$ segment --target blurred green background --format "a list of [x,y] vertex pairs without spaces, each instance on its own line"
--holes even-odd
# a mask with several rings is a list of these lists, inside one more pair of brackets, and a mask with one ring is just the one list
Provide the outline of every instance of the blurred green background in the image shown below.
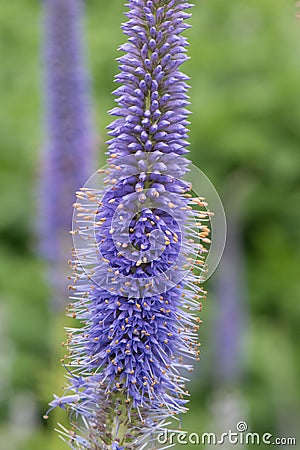
[[[238,0],[202,0],[193,8],[192,29],[186,33],[191,43],[190,59],[183,70],[191,76],[191,156],[193,161],[214,183],[224,203],[230,227],[232,217],[237,231],[229,242],[227,252],[230,261],[230,244],[238,248],[238,258],[230,263],[226,257],[206,287],[210,292],[203,308],[200,338],[203,344],[202,357],[190,386],[192,397],[190,414],[183,419],[183,428],[196,432],[227,431],[231,417],[233,425],[240,419],[246,420],[251,430],[262,433],[268,432],[278,436],[295,436],[300,422],[300,272],[300,33],[300,24],[296,22],[294,1],[280,0],[253,0],[249,2]],[[0,84],[0,126],[1,130],[0,187],[0,448],[4,450],[56,450],[67,448],[53,431],[54,420],[45,423],[42,418],[53,392],[58,392],[62,375],[59,366],[59,346],[65,322],[64,314],[53,316],[49,307],[50,292],[44,277],[45,265],[36,255],[36,207],[40,152],[43,142],[42,68],[40,53],[42,28],[40,3],[36,0],[10,0],[0,5],[0,50],[1,55]],[[94,115],[100,139],[105,142],[105,126],[111,121],[106,111],[113,107],[113,78],[117,71],[117,46],[125,40],[118,26],[124,19],[122,1],[88,0],[86,9],[87,45],[93,83]],[[236,370],[229,380],[222,378],[218,356],[222,351],[215,339],[220,327],[219,315],[226,306],[226,294],[218,283],[225,271],[226,280],[240,296],[239,317],[229,315],[226,322],[229,329],[239,319],[242,325],[235,337],[242,350],[235,360]],[[105,145],[99,145],[99,164],[104,161]]]

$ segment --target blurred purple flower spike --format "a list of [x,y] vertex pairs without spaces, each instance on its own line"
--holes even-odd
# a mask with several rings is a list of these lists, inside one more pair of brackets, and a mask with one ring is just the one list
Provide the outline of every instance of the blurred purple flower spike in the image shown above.
[[51,284],[54,288],[54,309],[60,309],[65,306],[63,300],[66,294],[66,259],[71,245],[69,234],[71,228],[72,206],[75,200],[75,191],[82,186],[93,169],[95,160],[94,156],[95,138],[92,125],[89,82],[85,65],[81,23],[83,12],[81,0],[44,0],[44,13],[45,33],[44,42],[46,125],[46,134],[47,138],[44,144],[40,185],[41,194],[40,203],[40,229],[42,254],[50,264]]
[[[187,411],[186,371],[193,371],[188,359],[199,359],[198,329],[201,321],[197,314],[201,306],[198,301],[206,295],[200,286],[207,249],[209,230],[206,224],[210,215],[202,198],[193,197],[192,186],[182,179],[188,170],[189,161],[182,156],[187,153],[188,77],[178,70],[186,58],[187,39],[180,35],[188,26],[184,20],[191,16],[185,12],[192,5],[181,0],[129,0],[127,14],[129,21],[121,27],[129,39],[120,49],[126,53],[119,60],[121,73],[115,79],[121,86],[115,91],[118,107],[110,112],[118,118],[109,126],[108,168],[104,170],[104,188],[98,190],[85,186],[77,195],[75,227],[72,232],[75,240],[75,247],[73,264],[74,274],[69,315],[81,321],[81,327],[67,329],[67,346],[70,352],[66,362],[71,373],[67,390],[80,396],[80,400],[68,406],[71,422],[76,432],[68,443],[72,448],[93,449],[136,449],[157,448],[156,434],[166,427],[169,419]],[[85,248],[79,248],[80,239],[88,243]],[[193,273],[193,264],[197,264],[197,270]],[[83,384],[78,388],[78,379]]]

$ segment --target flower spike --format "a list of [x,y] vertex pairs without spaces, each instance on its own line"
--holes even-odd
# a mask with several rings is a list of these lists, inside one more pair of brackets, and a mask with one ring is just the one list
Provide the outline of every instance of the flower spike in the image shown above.
[[82,25],[83,11],[81,0],[44,0],[43,5],[45,31],[44,38],[43,53],[45,76],[46,141],[43,150],[40,184],[41,195],[39,208],[40,212],[40,218],[41,252],[49,264],[49,272],[48,277],[53,291],[52,308],[58,310],[64,309],[65,304],[64,297],[67,291],[65,279],[66,267],[66,254],[70,245],[68,231],[71,225],[72,204],[75,197],[75,191],[84,183],[93,167],[95,152],[95,135],[91,115],[90,86],[84,56]]
[[110,113],[118,118],[108,127],[111,139],[108,143],[108,166],[97,174],[103,177],[103,190],[86,185],[78,192],[75,207],[75,227],[72,232],[75,244],[73,261],[74,277],[68,314],[82,322],[80,327],[67,329],[69,355],[65,361],[69,369],[67,392],[67,401],[60,401],[62,405],[68,404],[72,424],[76,430],[69,441],[71,448],[94,449],[155,449],[159,445],[155,435],[167,427],[169,419],[187,411],[186,374],[193,370],[189,360],[199,359],[198,329],[201,322],[198,316],[199,300],[207,294],[200,286],[205,268],[209,230],[207,225],[210,215],[203,198],[193,196],[192,185],[183,179],[189,168],[189,162],[184,156],[187,152],[188,114],[187,77],[178,69],[187,58],[187,40],[180,35],[189,26],[184,22],[191,15],[186,12],[192,5],[181,0],[129,0],[127,15],[129,19],[122,27],[129,40],[120,48],[125,54],[118,59],[120,71],[115,80],[121,85],[115,91],[117,106]]

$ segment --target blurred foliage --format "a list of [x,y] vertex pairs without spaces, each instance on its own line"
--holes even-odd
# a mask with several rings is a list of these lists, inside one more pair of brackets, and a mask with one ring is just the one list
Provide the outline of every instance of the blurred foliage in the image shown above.
[[[210,0],[197,3],[193,11],[192,28],[187,33],[191,43],[190,58],[184,69],[191,77],[192,120],[191,131],[191,155],[193,160],[211,179],[222,196],[228,183],[233,184],[232,197],[235,189],[244,189],[249,192],[243,206],[243,233],[247,272],[246,289],[249,311],[243,378],[236,388],[248,406],[247,416],[253,430],[284,435],[295,434],[300,415],[300,361],[299,357],[300,329],[299,275],[300,251],[300,147],[300,25],[296,23],[294,2],[283,0],[254,0],[250,2]],[[43,140],[41,41],[42,23],[40,3],[35,0],[11,0],[0,5],[0,46],[1,56],[0,86],[1,106],[0,207],[2,211],[0,225],[0,372],[0,447],[5,442],[4,450],[58,450],[64,447],[52,431],[53,423],[44,424],[41,418],[60,373],[56,356],[58,344],[56,329],[65,319],[51,316],[48,303],[49,291],[43,276],[43,264],[36,255],[36,190],[40,151]],[[118,26],[123,19],[123,1],[105,2],[87,0],[87,44],[94,88],[95,119],[102,143],[99,149],[99,161],[105,161],[105,126],[111,121],[106,111],[113,107],[113,78],[117,71],[117,47],[125,40]],[[203,356],[191,387],[192,397],[191,412],[184,420],[184,427],[197,432],[209,431],[212,398],[214,390],[214,367],[210,347],[214,311],[214,297],[212,288],[203,312],[205,323],[202,328]],[[21,426],[24,417],[31,414],[31,431]]]

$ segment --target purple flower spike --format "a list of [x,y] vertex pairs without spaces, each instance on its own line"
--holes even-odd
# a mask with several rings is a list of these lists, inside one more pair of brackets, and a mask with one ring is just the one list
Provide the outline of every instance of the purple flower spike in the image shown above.
[[[199,300],[207,294],[200,287],[210,228],[202,224],[210,219],[203,199],[192,195],[192,186],[183,179],[188,170],[189,161],[182,155],[187,154],[188,96],[187,77],[178,68],[187,58],[186,54],[187,40],[180,35],[188,26],[184,21],[190,16],[185,11],[190,7],[189,3],[178,0],[129,0],[129,21],[122,27],[129,41],[120,48],[126,53],[119,59],[120,73],[115,80],[122,85],[115,90],[118,106],[110,112],[118,118],[108,127],[112,139],[108,143],[108,167],[100,172],[105,177],[103,190],[86,186],[78,192],[75,220],[74,282],[68,313],[80,320],[82,327],[67,329],[67,343],[70,353],[66,361],[70,370],[67,392],[71,395],[79,394],[80,400],[68,405],[72,424],[77,431],[70,444],[72,448],[101,449],[136,449],[157,448],[156,434],[168,425],[167,420],[187,410],[186,372],[193,370],[187,359],[199,359],[199,347],[197,336],[200,321],[197,312],[200,308]],[[199,269],[193,271],[195,263]]]
[[69,231],[71,227],[72,205],[74,203],[76,190],[80,188],[89,175],[93,167],[95,146],[91,116],[91,108],[89,96],[89,82],[85,68],[84,54],[82,42],[81,21],[83,14],[81,0],[44,0],[45,32],[44,50],[46,95],[46,130],[47,140],[44,146],[41,179],[40,221],[42,253],[50,263],[52,275],[52,283],[58,291],[54,300],[56,307],[60,307],[62,295],[66,288],[61,278],[62,269],[65,265],[67,251],[70,245],[69,238]]

